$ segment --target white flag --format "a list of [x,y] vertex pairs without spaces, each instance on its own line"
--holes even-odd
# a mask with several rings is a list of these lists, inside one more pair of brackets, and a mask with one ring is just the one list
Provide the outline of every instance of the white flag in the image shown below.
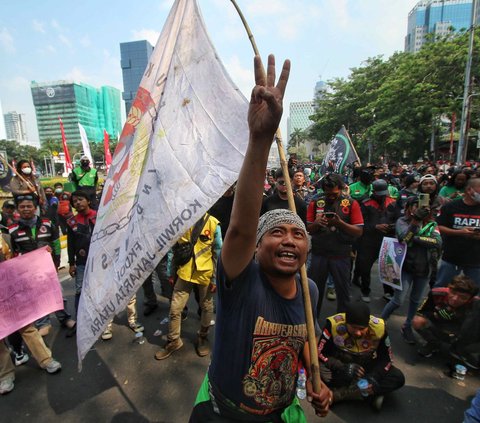
[[208,36],[196,2],[192,0],[177,0],[174,4],[147,67],[120,138],[104,189],[90,248],[79,306],[77,336],[79,363],[113,317],[124,309],[127,303],[176,240],[203,215],[237,178],[248,142],[247,112],[249,103],[232,82],[222,65]]
[[89,143],[85,129],[79,122],[78,124],[81,138],[82,146],[84,154],[85,155],[89,158],[90,163],[94,166],[93,158],[91,154]]

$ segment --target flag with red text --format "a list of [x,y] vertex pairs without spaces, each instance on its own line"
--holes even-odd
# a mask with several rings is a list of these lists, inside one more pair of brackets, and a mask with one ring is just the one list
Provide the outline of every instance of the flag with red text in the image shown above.
[[77,323],[77,339],[79,363],[115,315],[124,310],[126,305],[165,254],[181,235],[194,225],[237,179],[248,142],[247,110],[248,102],[231,80],[223,66],[209,38],[196,0],[176,0],[173,6],[145,71],[115,151],[100,203],[85,271]]

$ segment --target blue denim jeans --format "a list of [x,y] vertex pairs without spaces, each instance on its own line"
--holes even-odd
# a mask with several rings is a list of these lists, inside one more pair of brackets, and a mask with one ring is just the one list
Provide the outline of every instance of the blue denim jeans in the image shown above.
[[429,276],[422,277],[413,275],[402,270],[402,290],[395,290],[392,300],[388,303],[387,303],[382,312],[381,316],[384,320],[388,319],[393,312],[402,305],[409,290],[411,289],[410,294],[406,322],[405,320],[405,326],[411,326],[411,322],[417,311],[419,306],[425,295],[425,289],[428,285],[429,280]]
[[75,294],[78,295],[81,293],[82,289],[84,276],[85,270],[85,265],[76,265],[75,284]]
[[462,267],[443,260],[440,261],[440,266],[437,273],[437,279],[434,287],[445,287],[451,282],[454,277],[458,275],[463,271],[463,273],[474,281],[476,285],[480,287],[480,266],[470,267]]
[[[64,305],[64,309],[56,311],[55,310],[55,314],[59,322],[63,327],[66,323],[71,317],[71,315],[66,311],[67,301],[64,297],[63,301]],[[39,329],[43,326],[46,326],[51,325],[50,315],[47,315],[37,320],[33,323],[37,329]]]
[[[326,282],[326,287],[328,288],[335,289],[335,285],[331,275],[329,273],[329,275]],[[307,257],[306,268],[309,271],[311,264],[311,253],[310,251]]]

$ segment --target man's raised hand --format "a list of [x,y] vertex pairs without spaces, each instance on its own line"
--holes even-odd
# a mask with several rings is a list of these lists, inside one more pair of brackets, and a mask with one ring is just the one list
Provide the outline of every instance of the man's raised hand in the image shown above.
[[283,110],[283,98],[290,71],[290,60],[285,60],[281,74],[276,86],[274,85],[276,77],[275,72],[275,59],[273,55],[269,55],[268,59],[267,74],[265,73],[260,56],[255,56],[254,60],[255,86],[252,92],[248,114],[248,122],[252,139],[259,140],[267,140],[271,142],[280,122]]

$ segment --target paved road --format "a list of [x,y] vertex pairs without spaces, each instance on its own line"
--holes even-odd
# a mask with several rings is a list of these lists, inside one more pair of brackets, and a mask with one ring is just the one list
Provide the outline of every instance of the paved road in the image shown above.
[[[199,358],[195,353],[193,344],[199,325],[195,312],[196,307],[191,303],[189,316],[183,327],[184,348],[161,363],[152,358],[164,340],[152,334],[158,329],[166,332],[166,325],[161,325],[161,321],[168,313],[167,301],[163,298],[157,311],[147,318],[142,316],[141,292],[139,298],[140,321],[145,325],[146,342],[142,345],[132,343],[135,334],[126,326],[126,314],[116,317],[113,338],[109,341],[99,341],[87,355],[82,372],[78,374],[75,342],[74,338],[65,338],[65,333],[54,320],[54,329],[46,339],[57,359],[61,361],[63,368],[59,374],[49,375],[39,369],[33,359],[17,369],[15,391],[0,398],[0,422],[84,422],[88,421],[121,423],[128,422],[187,422],[195,397],[208,365],[209,358]],[[396,364],[406,375],[406,387],[386,398],[382,412],[375,412],[367,405],[360,402],[340,404],[334,407],[327,418],[321,419],[315,416],[309,404],[305,402],[304,406],[309,422],[322,421],[329,423],[364,421],[388,423],[423,422],[450,423],[461,422],[463,414],[480,382],[478,375],[469,374],[464,382],[452,379],[444,373],[447,359],[441,358],[425,359],[417,355],[414,347],[404,343],[400,336],[399,330],[402,320],[399,315],[393,315],[389,323]],[[381,296],[379,287],[375,287],[371,305],[372,311],[378,314],[385,303]],[[73,283],[68,277],[63,284],[65,293],[72,305]],[[333,314],[333,303],[325,300],[323,315]],[[359,299],[359,291],[354,287],[354,301]]]

